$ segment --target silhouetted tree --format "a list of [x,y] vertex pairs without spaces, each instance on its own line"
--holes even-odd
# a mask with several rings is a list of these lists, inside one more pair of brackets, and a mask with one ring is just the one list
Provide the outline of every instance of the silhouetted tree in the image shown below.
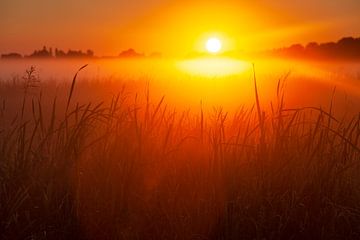
[[47,50],[46,46],[44,46],[42,50],[36,50],[30,55],[27,57],[36,58],[47,58],[52,57],[51,52]]
[[6,59],[18,59],[22,58],[22,55],[18,53],[9,53],[7,54],[3,54],[2,53],[1,58]]
[[317,58],[340,59],[347,59],[352,60],[356,59],[360,60],[360,38],[347,37],[341,39],[337,42],[331,42],[323,43],[319,44],[315,42],[311,42],[306,45],[305,48],[299,44],[295,44],[287,48],[277,49],[274,50],[270,53],[273,55],[286,57],[301,58]]
[[138,53],[133,49],[131,48],[129,49],[124,51],[119,54],[119,57],[124,58],[144,57],[144,54]]
[[88,49],[86,53],[87,57],[93,57],[94,55],[94,51],[93,51],[89,49]]
[[66,57],[66,55],[64,51],[62,50],[58,50],[56,47],[55,52],[55,57],[57,58],[61,58]]

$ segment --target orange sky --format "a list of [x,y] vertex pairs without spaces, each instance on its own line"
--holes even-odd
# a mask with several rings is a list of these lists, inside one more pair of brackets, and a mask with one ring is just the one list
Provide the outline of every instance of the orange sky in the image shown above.
[[336,40],[344,36],[360,36],[360,0],[257,0],[249,1],[221,0],[205,1],[175,0],[171,1],[161,0],[92,0],[64,0],[60,1],[38,0],[31,1],[25,0],[0,0],[0,53],[15,51],[28,54],[35,48],[40,48],[44,45],[66,49],[93,49],[97,55],[117,55],[121,50],[131,47],[141,52],[149,53],[153,51],[162,52],[166,55],[177,55],[182,56],[193,51],[202,50],[204,39],[209,36],[219,36],[224,42],[224,49],[233,51],[244,50],[252,51],[284,46],[294,43],[305,43],[311,41],[327,41]]

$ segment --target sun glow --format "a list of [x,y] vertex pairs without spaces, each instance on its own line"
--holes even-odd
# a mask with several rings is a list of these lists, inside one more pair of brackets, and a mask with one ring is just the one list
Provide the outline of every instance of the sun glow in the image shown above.
[[250,65],[248,62],[235,59],[227,58],[200,58],[198,59],[186,60],[178,63],[178,67],[183,71],[191,74],[199,76],[216,77],[226,76],[239,74],[249,69]]
[[217,38],[212,38],[208,39],[206,43],[206,47],[207,51],[214,54],[219,52],[221,50],[222,46],[222,45],[221,41]]

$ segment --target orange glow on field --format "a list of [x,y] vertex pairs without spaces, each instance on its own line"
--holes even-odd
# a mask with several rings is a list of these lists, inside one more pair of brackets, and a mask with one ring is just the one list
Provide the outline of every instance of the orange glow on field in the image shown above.
[[181,61],[177,64],[179,69],[190,74],[200,76],[214,77],[219,76],[228,76],[238,74],[248,70],[251,64],[247,62],[235,59],[229,58],[222,58],[200,58],[188,60]]

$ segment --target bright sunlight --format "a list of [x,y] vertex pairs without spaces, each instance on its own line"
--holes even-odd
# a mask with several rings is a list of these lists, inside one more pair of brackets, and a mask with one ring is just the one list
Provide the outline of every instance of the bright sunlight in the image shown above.
[[212,38],[208,39],[206,43],[206,47],[207,51],[214,54],[219,52],[221,50],[222,46],[222,45],[221,41],[217,38]]

